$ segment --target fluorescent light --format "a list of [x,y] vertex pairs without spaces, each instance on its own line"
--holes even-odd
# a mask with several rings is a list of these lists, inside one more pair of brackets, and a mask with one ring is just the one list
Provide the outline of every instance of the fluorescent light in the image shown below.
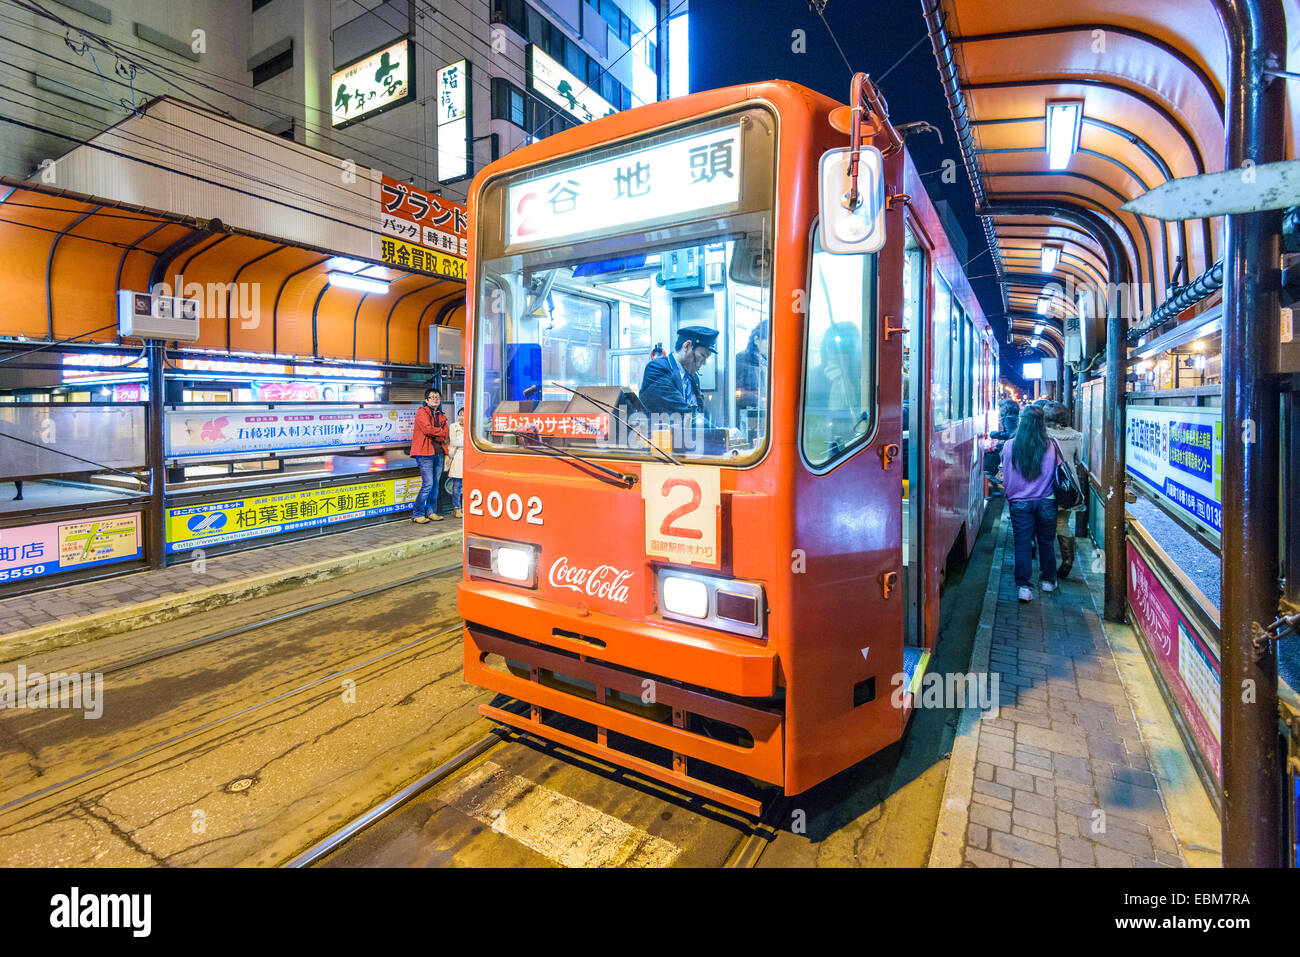
[[1051,273],[1056,267],[1059,261],[1061,253],[1061,247],[1048,244],[1043,244],[1041,252],[1041,262],[1042,272],[1047,273]]
[[1041,336],[1042,333],[1045,327],[1043,323],[1037,323],[1034,328],[1033,333],[1035,337]]
[[1037,313],[1043,316],[1047,315],[1050,303],[1048,299],[1045,297],[1039,299],[1037,303]]
[[1079,132],[1082,108],[1082,100],[1061,100],[1059,101],[1048,101],[1046,115],[1046,134],[1045,147],[1047,152],[1049,169],[1059,171],[1067,168],[1070,158],[1078,148]]
[[350,289],[369,293],[386,294],[389,289],[389,283],[381,280],[338,272],[328,272],[327,277],[330,284]]
[[665,576],[663,580],[663,596],[665,609],[671,613],[700,619],[708,617],[709,598],[707,586],[700,580],[674,576]]

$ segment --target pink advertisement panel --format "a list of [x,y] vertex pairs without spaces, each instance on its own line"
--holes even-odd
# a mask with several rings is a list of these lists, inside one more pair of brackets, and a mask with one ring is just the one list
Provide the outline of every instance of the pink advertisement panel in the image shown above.
[[1130,542],[1127,548],[1128,579],[1128,600],[1136,621],[1201,752],[1218,780],[1222,781],[1221,762],[1220,663],[1210,644],[1204,640],[1189,620],[1179,612],[1174,603],[1147,564]]

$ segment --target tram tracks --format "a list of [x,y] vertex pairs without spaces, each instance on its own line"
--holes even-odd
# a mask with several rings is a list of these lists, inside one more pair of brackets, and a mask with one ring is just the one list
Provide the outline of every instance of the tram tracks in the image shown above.
[[[291,805],[300,834],[311,807],[350,811],[348,778],[359,802],[405,769],[436,756],[443,735],[446,749],[459,746],[470,724],[482,724],[468,698],[482,696],[478,689],[464,689],[458,680],[460,624],[453,611],[455,562],[310,604],[119,659],[99,670],[117,677],[106,693],[106,722],[88,724],[71,711],[10,712],[4,767],[24,773],[31,785],[58,776],[45,787],[14,788],[22,776],[6,772],[12,784],[0,810],[0,861],[46,860],[31,853],[19,835],[48,833],[57,819],[65,822],[54,836],[63,838],[70,817],[106,816],[99,805],[114,807],[113,833],[131,831],[124,819],[153,831],[174,808],[172,780],[202,776],[207,814],[229,792],[246,796],[253,785],[279,793],[266,797]],[[178,845],[165,863],[210,863],[210,859]],[[393,742],[370,730],[397,713]],[[51,861],[100,863],[98,855]],[[339,785],[328,780],[330,765],[338,763]],[[247,799],[240,809],[222,807],[222,813],[249,813]],[[248,858],[221,857],[220,863],[237,863]],[[264,820],[257,825],[271,837],[274,831]],[[246,637],[227,650],[230,638]]]
[[[387,837],[374,838],[369,849],[349,845],[362,841],[362,834],[399,815],[401,809],[425,794],[428,807],[416,811],[418,818],[435,817],[434,806],[455,801],[447,794],[433,793],[441,786],[455,791],[474,790],[474,782],[464,783],[456,779],[482,770],[491,759],[494,776],[524,770],[508,751],[507,745],[532,743],[543,750],[563,755],[567,768],[589,776],[610,805],[624,805],[637,803],[617,796],[620,789],[631,794],[641,791],[625,774],[609,776],[584,770],[585,756],[570,753],[548,741],[511,728],[499,726],[432,771],[378,803],[284,865],[295,869],[329,863],[331,858],[347,849],[350,858],[343,866],[383,861]],[[663,788],[658,782],[644,781],[651,791],[671,797],[663,806],[688,810],[701,828],[722,826],[737,836],[724,853],[714,855],[708,866],[749,868],[756,867],[761,856],[778,834],[777,822],[784,817],[787,800],[781,796],[770,801],[759,819],[751,819],[729,808],[706,804],[692,808],[698,799]],[[471,831],[482,840],[510,840],[509,830],[496,824],[525,813],[522,800],[503,802],[490,810],[491,828]],[[591,859],[583,859],[580,850],[559,862],[565,866],[605,866],[600,853],[594,853]],[[542,820],[527,820],[522,829],[539,831],[547,826]],[[529,780],[522,793],[529,796],[547,787]],[[637,822],[625,816],[622,822],[630,829],[637,830]],[[658,866],[662,861],[653,859],[648,866]],[[404,830],[398,840],[410,839]],[[658,840],[646,834],[649,843]],[[494,838],[485,836],[490,832],[499,835]],[[575,818],[570,809],[564,815]]]

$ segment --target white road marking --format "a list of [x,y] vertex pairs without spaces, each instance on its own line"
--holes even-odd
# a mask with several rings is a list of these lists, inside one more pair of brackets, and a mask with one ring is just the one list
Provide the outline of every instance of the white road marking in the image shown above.
[[445,803],[564,867],[670,867],[682,850],[669,842],[559,792],[516,775],[487,760],[451,784]]

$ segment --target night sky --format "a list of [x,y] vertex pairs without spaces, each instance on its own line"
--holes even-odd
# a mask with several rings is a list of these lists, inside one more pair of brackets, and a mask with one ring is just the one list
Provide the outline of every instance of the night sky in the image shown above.
[[[809,7],[808,0],[690,0],[690,84],[692,92],[778,78],[800,84],[847,103],[851,73],[826,27],[828,23],[854,70],[871,73],[888,102],[891,120],[896,124],[925,120],[942,131],[943,145],[932,132],[920,132],[908,137],[907,146],[933,200],[948,200],[963,227],[969,251],[967,271],[976,294],[997,335],[1005,364],[1017,371],[1021,358],[1006,346],[1002,304],[980,220],[974,214],[974,197],[965,169],[925,25],[920,0],[829,0],[825,10],[826,25]],[[945,158],[956,162],[957,176],[955,183],[943,183],[940,174]],[[794,53],[792,30],[803,29],[806,53]]]

